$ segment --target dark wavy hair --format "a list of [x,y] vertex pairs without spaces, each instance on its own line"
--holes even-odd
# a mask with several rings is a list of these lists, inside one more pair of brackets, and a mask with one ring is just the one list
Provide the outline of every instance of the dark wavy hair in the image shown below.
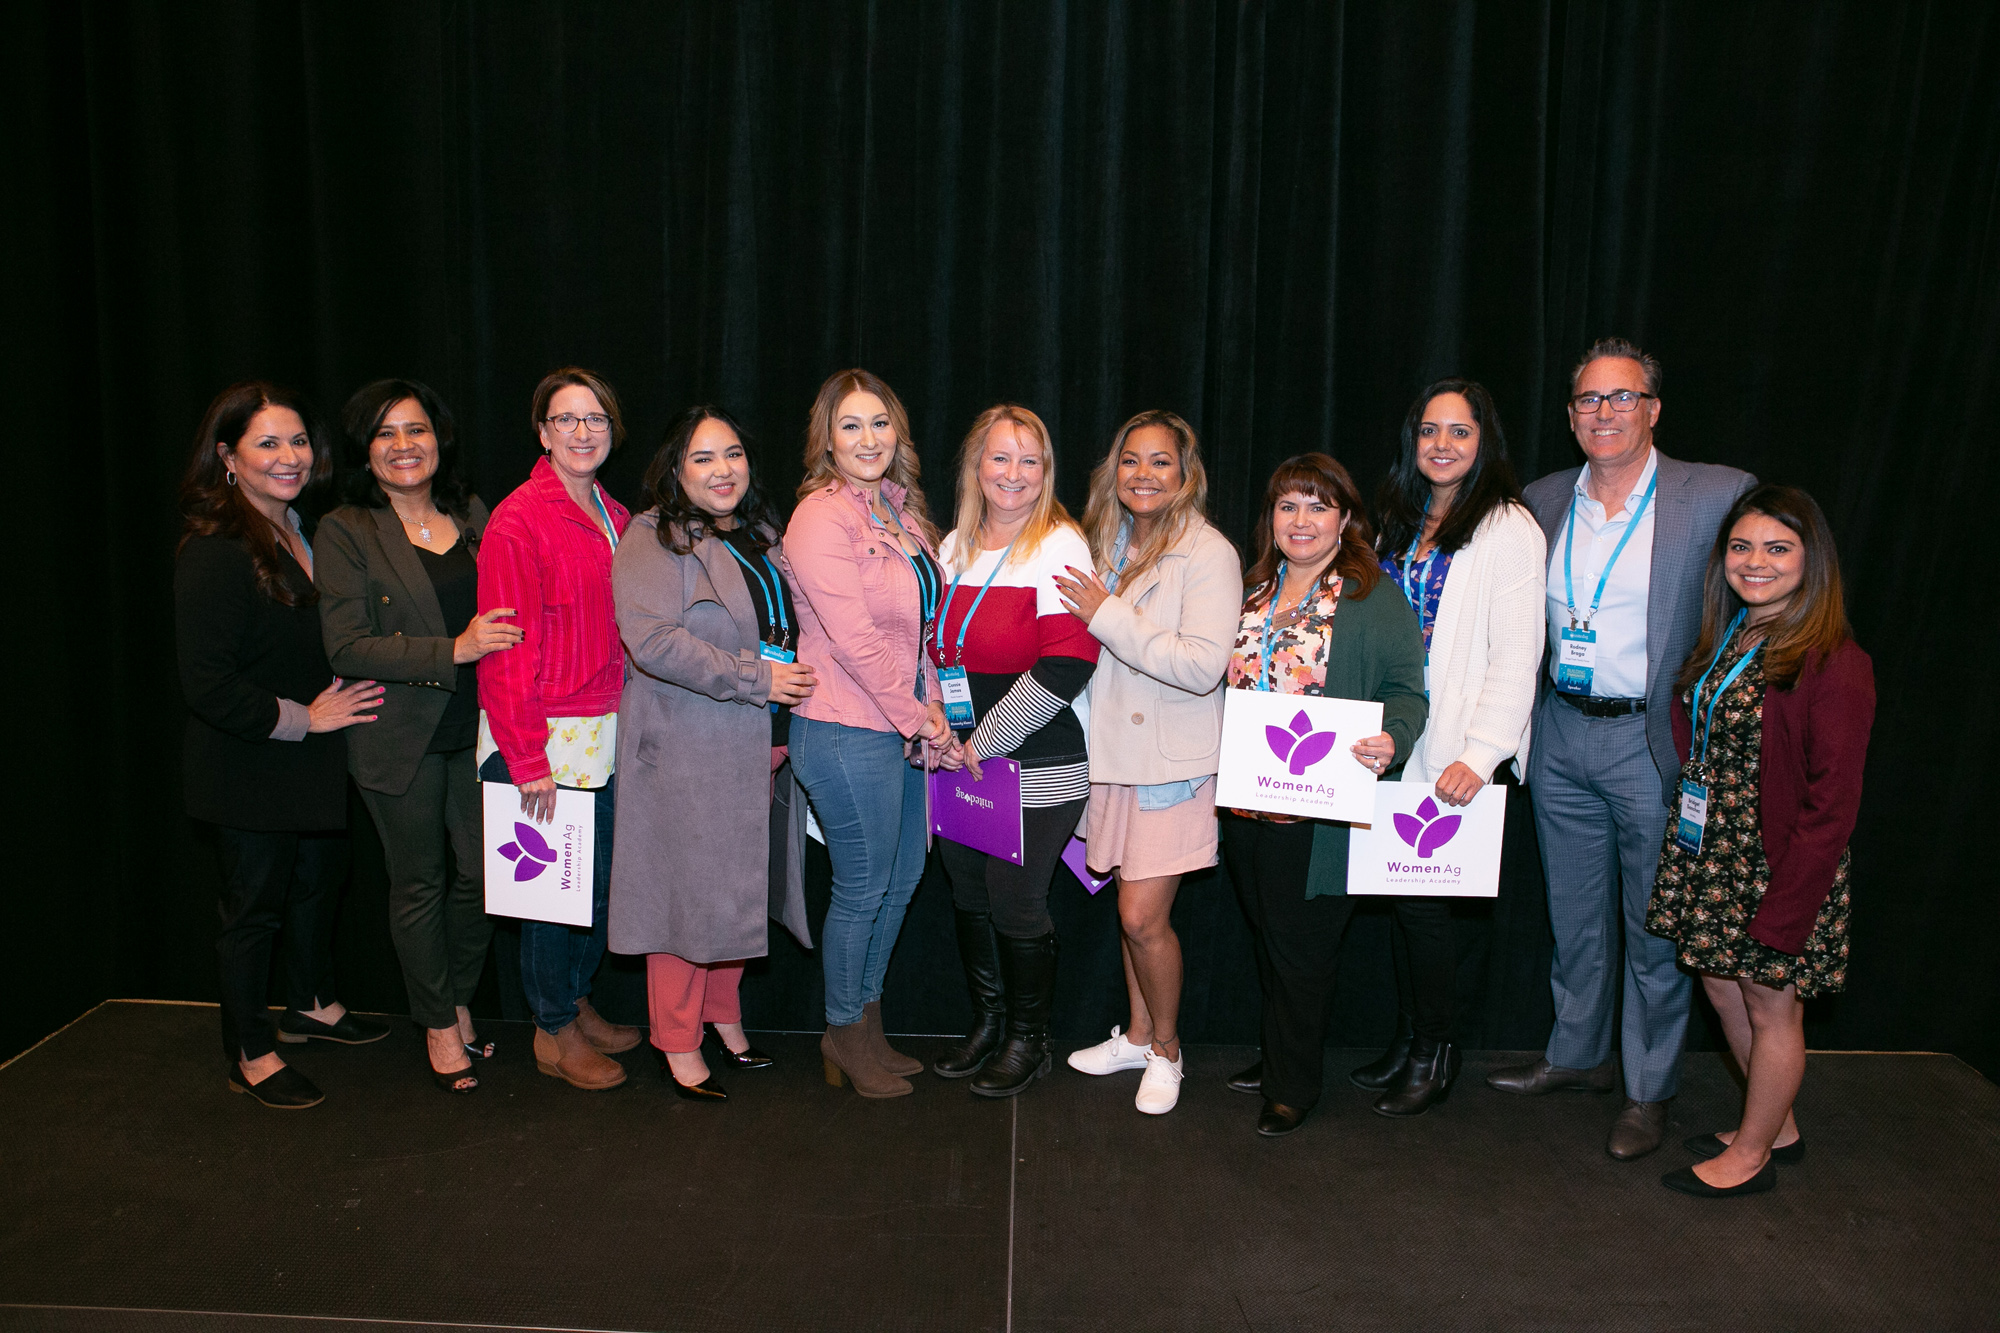
[[1330,455],[1315,452],[1295,456],[1282,462],[1269,479],[1252,540],[1257,559],[1245,577],[1245,588],[1252,601],[1271,593],[1282,558],[1276,550],[1273,519],[1276,502],[1290,492],[1304,493],[1351,516],[1329,569],[1343,578],[1343,595],[1357,601],[1366,599],[1382,575],[1374,551],[1374,530],[1350,473]]
[[664,548],[678,555],[691,553],[694,543],[711,534],[713,518],[689,499],[680,480],[680,471],[696,431],[704,421],[714,420],[728,427],[743,446],[749,468],[748,485],[733,515],[746,525],[753,544],[760,551],[770,549],[783,527],[782,517],[758,483],[756,455],[748,435],[736,418],[718,406],[703,404],[687,408],[668,428],[642,479],[645,496],[659,509],[658,538]]
[[1498,507],[1522,502],[1521,492],[1508,455],[1503,427],[1490,393],[1479,382],[1454,376],[1431,383],[1412,403],[1403,422],[1398,455],[1376,493],[1376,515],[1381,528],[1376,547],[1382,555],[1399,556],[1408,551],[1422,529],[1432,487],[1418,467],[1418,435],[1429,403],[1442,394],[1455,393],[1466,399],[1480,432],[1478,451],[1438,528],[1436,548],[1450,554],[1468,543],[1481,522]]
[[[295,606],[317,602],[317,590],[295,591],[281,573],[278,530],[244,495],[240,486],[229,484],[218,444],[232,451],[242,442],[254,417],[268,406],[293,410],[305,425],[309,443],[322,437],[308,400],[294,391],[265,381],[250,380],[230,385],[210,403],[195,434],[192,454],[180,485],[179,505],[183,520],[177,551],[194,537],[219,536],[240,540],[249,550],[257,592],[283,605]],[[315,445],[306,487],[300,498],[326,484],[333,470],[330,451]]]
[[427,384],[411,379],[392,378],[375,381],[354,392],[342,410],[338,461],[343,501],[373,509],[387,505],[387,496],[368,465],[372,439],[394,405],[409,398],[417,401],[432,423],[438,452],[437,468],[431,483],[432,503],[463,526],[469,521],[470,488],[457,471],[460,454],[454,419],[444,401]]
[[1690,690],[1717,655],[1735,615],[1745,604],[1727,582],[1724,560],[1736,523],[1752,513],[1773,519],[1798,537],[1804,562],[1801,584],[1784,610],[1766,625],[1763,642],[1763,672],[1768,685],[1790,690],[1809,663],[1822,663],[1854,636],[1844,610],[1843,582],[1836,547],[1821,508],[1807,492],[1795,487],[1761,483],[1739,498],[1721,525],[1711,551],[1704,582],[1704,601],[1700,636],[1676,679],[1676,694]]

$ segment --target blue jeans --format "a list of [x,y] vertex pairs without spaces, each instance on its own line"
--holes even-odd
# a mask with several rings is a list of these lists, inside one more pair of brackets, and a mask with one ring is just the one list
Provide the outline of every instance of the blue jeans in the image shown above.
[[[522,920],[520,935],[520,967],[524,995],[536,1026],[553,1035],[577,1020],[577,1001],[589,995],[592,981],[606,951],[608,892],[613,847],[616,775],[601,788],[593,789],[595,833],[593,848],[592,924],[588,929],[558,923]],[[504,763],[498,753],[491,755],[479,773],[482,781],[509,782]]]
[[790,721],[789,754],[795,775],[805,789],[828,846],[833,872],[832,899],[821,933],[826,1019],[831,1027],[861,1022],[864,1004],[881,999],[890,958],[910,902],[923,873],[926,849],[924,773],[907,763],[901,736],[804,718],[794,713]]

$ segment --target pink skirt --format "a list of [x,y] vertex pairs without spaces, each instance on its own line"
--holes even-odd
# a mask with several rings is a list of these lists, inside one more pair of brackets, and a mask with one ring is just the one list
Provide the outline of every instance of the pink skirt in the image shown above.
[[1216,783],[1212,776],[1195,794],[1194,798],[1168,809],[1149,811],[1139,809],[1135,787],[1092,782],[1086,815],[1087,865],[1100,875],[1116,868],[1123,879],[1140,880],[1188,873],[1217,864],[1218,828],[1215,802]]

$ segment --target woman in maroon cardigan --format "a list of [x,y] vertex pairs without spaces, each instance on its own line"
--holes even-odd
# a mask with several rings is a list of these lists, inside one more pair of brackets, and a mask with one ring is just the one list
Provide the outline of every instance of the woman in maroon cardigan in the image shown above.
[[1762,484],[1740,498],[1722,525],[1708,566],[1701,637],[1680,674],[1672,725],[1684,767],[1648,914],[1647,930],[1677,942],[1681,964],[1698,972],[1748,1084],[1740,1127],[1685,1141],[1702,1163],[1666,1174],[1661,1183],[1692,1196],[1718,1197],[1766,1191],[1775,1185],[1775,1165],[1799,1162],[1805,1150],[1790,1110],[1804,1073],[1803,999],[1844,988],[1850,894],[1848,841],[1855,824],[1875,700],[1871,659],[1854,641],[1844,611],[1837,555],[1822,512],[1809,495],[1794,488]]

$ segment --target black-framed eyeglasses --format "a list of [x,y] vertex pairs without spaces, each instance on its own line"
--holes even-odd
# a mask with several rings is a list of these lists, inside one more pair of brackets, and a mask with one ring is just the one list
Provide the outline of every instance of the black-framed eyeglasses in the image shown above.
[[580,422],[592,432],[603,432],[609,430],[610,420],[607,414],[593,413],[580,416],[567,412],[543,418],[546,423],[552,425],[560,432],[566,434],[575,433]]
[[1595,414],[1601,403],[1608,401],[1616,413],[1628,413],[1634,410],[1641,400],[1655,399],[1656,395],[1642,391],[1621,390],[1608,393],[1587,393],[1576,395],[1569,400],[1571,407],[1580,413]]

